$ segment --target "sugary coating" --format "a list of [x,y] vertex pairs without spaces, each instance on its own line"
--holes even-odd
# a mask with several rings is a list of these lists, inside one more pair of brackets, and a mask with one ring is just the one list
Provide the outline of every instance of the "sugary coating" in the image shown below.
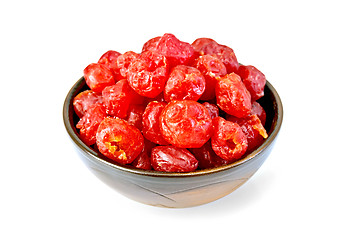
[[132,125],[128,124],[127,121],[118,118],[106,117],[100,124],[97,131],[96,138],[96,143],[99,150],[103,155],[121,164],[128,164],[132,163],[141,152],[144,146],[144,141],[143,137],[141,133],[137,128]]
[[91,106],[92,106],[96,103],[102,103],[102,94],[100,93],[95,92],[91,90],[86,90],[82,92],[81,92],[74,98],[73,103],[75,113],[81,118]]
[[251,110],[251,96],[242,81],[240,77],[235,73],[231,73],[226,75],[218,80],[216,84],[216,88],[215,90],[216,94],[217,104],[222,110],[231,115],[241,118],[246,116],[250,114]]
[[223,159],[216,155],[211,146],[211,142],[209,141],[199,148],[193,148],[189,149],[198,161],[198,168],[200,169],[204,169],[213,168],[221,166],[228,164],[228,160]]
[[228,121],[221,117],[218,117],[213,119],[214,130],[214,134],[211,138],[211,142],[212,148],[216,154],[223,159],[228,160],[228,163],[230,163],[241,158],[245,153],[247,149],[248,145],[247,139],[240,126],[236,123]]
[[185,148],[196,148],[201,147],[204,143],[208,141],[212,133],[212,121],[208,110],[201,104],[192,100],[175,100],[167,104],[160,114],[160,130],[165,140],[176,147]]
[[78,122],[76,126],[79,130],[79,135],[82,141],[89,146],[95,144],[96,140],[96,133],[99,125],[104,118],[107,117],[106,111],[104,107],[101,103],[96,103],[90,107],[81,118],[79,122]]
[[142,117],[142,125],[143,127],[142,132],[145,138],[157,144],[162,145],[167,145],[169,144],[163,137],[160,130],[159,119],[161,113],[167,104],[165,102],[151,101],[146,107]]
[[96,63],[91,63],[85,68],[83,72],[86,83],[89,87],[89,88],[95,92],[97,92],[101,93],[104,88],[111,85],[115,84],[115,81],[112,73],[109,68],[102,64]]
[[130,66],[129,66],[127,79],[131,87],[139,94],[146,97],[153,98],[160,94],[163,90],[166,82],[168,78],[169,70],[169,66],[166,57],[156,52],[151,51],[147,51],[142,53],[135,61],[131,62]]
[[121,57],[121,53],[118,52],[113,50],[110,50],[108,51],[102,55],[98,61],[98,63],[105,65],[112,73],[116,82],[121,79],[123,78],[120,73],[119,68],[117,64],[117,60],[120,55]]
[[254,150],[264,142],[264,141],[268,136],[266,131],[261,122],[259,118],[256,114],[254,114],[247,117],[239,119],[239,118],[232,116],[228,116],[226,120],[237,123],[241,128],[243,132],[247,138],[248,143],[248,147],[247,151],[250,152]]
[[169,145],[167,146],[158,146],[153,148],[151,154],[151,164],[155,171],[169,172],[190,172],[196,170],[198,166],[198,162],[196,159],[188,150]]
[[103,103],[106,108],[108,114],[116,117],[123,118],[127,117],[128,109],[131,103],[137,104],[135,103],[141,102],[142,97],[137,94],[129,85],[126,79],[122,79],[115,84],[111,86],[106,87],[102,92],[103,99]]
[[119,73],[121,77],[121,79],[126,79],[128,74],[128,70],[131,63],[132,62],[136,60],[140,55],[139,54],[132,51],[128,51],[118,57],[117,60],[117,66],[119,70]]
[[147,43],[146,48],[157,52],[165,56],[169,61],[170,66],[173,67],[177,65],[187,65],[192,62],[195,58],[195,53],[194,49],[191,44],[178,40],[174,35],[169,33],[165,33],[161,38],[157,40],[156,38],[151,42]]
[[266,83],[266,79],[264,74],[256,68],[255,67],[250,65],[246,66],[245,65],[241,65],[238,70],[238,74],[241,78],[244,84],[248,90],[250,92],[252,101],[255,101],[259,99],[264,96],[264,88]]
[[193,67],[182,65],[176,65],[171,71],[168,79],[164,89],[164,97],[167,102],[174,100],[192,100],[197,101],[201,96],[204,92],[205,88],[205,79],[199,70]]
[[210,100],[215,98],[215,89],[216,83],[218,78],[224,76],[228,73],[227,72],[225,65],[216,57],[209,55],[203,55],[196,59],[194,63],[194,67],[198,69],[201,72],[205,79],[206,84],[205,85],[205,90],[203,94],[201,95],[200,100]]

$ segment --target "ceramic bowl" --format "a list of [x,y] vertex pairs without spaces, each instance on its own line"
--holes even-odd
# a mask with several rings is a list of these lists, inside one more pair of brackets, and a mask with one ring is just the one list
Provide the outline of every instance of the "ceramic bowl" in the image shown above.
[[75,126],[78,120],[73,108],[72,102],[74,97],[81,91],[87,89],[83,76],[73,86],[66,97],[63,108],[63,118],[66,130],[80,157],[89,170],[101,180],[122,194],[133,200],[146,204],[160,207],[179,208],[196,206],[214,201],[229,194],[245,183],[259,169],[271,152],[280,129],[282,123],[283,113],[282,103],[278,94],[272,85],[268,81],[265,87],[265,95],[259,101],[267,113],[267,121],[265,126],[269,136],[261,146],[241,159],[231,164],[211,169],[200,170],[188,173],[168,173],[136,169],[125,166],[118,165],[108,160],[98,152],[84,144],[80,139]]

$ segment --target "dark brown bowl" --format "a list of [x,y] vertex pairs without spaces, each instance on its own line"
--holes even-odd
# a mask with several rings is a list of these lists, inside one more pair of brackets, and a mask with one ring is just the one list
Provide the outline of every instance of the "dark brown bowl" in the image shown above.
[[125,166],[118,165],[108,160],[96,151],[83,143],[80,139],[75,126],[78,119],[74,111],[72,103],[74,97],[80,92],[87,89],[83,76],[75,84],[70,90],[65,100],[63,108],[63,118],[66,130],[78,152],[80,157],[85,164],[99,179],[124,195],[139,202],[155,206],[175,208],[189,207],[204,204],[218,199],[225,196],[238,188],[243,184],[258,170],[270,153],[273,147],[281,126],[283,117],[283,108],[279,95],[271,84],[267,82],[265,88],[265,95],[259,101],[267,113],[267,121],[265,126],[269,136],[261,146],[243,158],[233,163],[228,165],[210,169],[200,170],[188,173],[169,173],[136,169]]

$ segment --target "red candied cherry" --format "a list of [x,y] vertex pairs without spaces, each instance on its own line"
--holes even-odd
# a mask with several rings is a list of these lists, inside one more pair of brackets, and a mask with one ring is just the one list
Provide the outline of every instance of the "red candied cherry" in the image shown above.
[[[169,64],[172,68],[173,67],[177,65],[186,65],[192,62],[195,58],[195,52],[193,47],[189,43],[181,41],[172,34],[168,33],[166,33],[153,45],[149,43],[148,45],[152,47],[146,47],[154,50],[152,51],[156,51],[161,54],[165,56],[169,60]],[[155,49],[154,49],[154,45],[156,45]],[[154,44],[155,42],[157,40],[154,40]]]
[[142,101],[142,97],[137,94],[129,85],[126,79],[122,79],[115,84],[111,86],[105,88],[102,93],[103,99],[103,103],[106,108],[109,115],[114,116],[121,118],[126,118],[127,114],[130,103],[134,103],[134,104],[138,103]]
[[266,120],[266,113],[264,109],[259,103],[255,101],[255,102],[252,103],[251,114],[256,114],[259,118],[261,122],[262,125],[265,126]]
[[254,150],[256,148],[261,145],[268,136],[268,135],[260,120],[256,114],[254,114],[241,119],[233,116],[227,116],[227,120],[233,122],[237,123],[241,128],[243,132],[247,138],[248,143],[248,147],[247,151],[250,152]]
[[230,163],[241,158],[247,150],[248,144],[247,139],[240,126],[236,123],[228,121],[220,117],[216,117],[218,118],[213,119],[214,130],[214,134],[211,138],[211,142],[212,148],[216,154],[223,159],[228,160],[228,163]]
[[197,148],[201,146],[210,139],[212,132],[212,121],[208,110],[201,104],[192,100],[178,100],[169,102],[162,111],[159,118],[160,122],[160,130],[165,140],[176,147],[185,148]]
[[266,79],[264,74],[256,68],[255,67],[250,65],[246,66],[245,65],[241,65],[238,70],[238,74],[241,78],[244,84],[250,93],[251,95],[252,101],[255,101],[259,99],[264,96],[264,88],[266,83]]
[[151,101],[146,107],[142,117],[142,125],[143,127],[142,132],[145,138],[157,144],[162,145],[167,145],[169,144],[163,137],[160,131],[159,118],[162,111],[165,108],[166,104],[165,102]]
[[155,171],[169,172],[190,172],[195,170],[198,166],[198,162],[194,156],[186,149],[180,148],[173,146],[170,145],[166,146],[158,146],[153,148],[151,154],[151,164]]
[[117,60],[120,55],[122,54],[116,51],[110,50],[108,51],[102,55],[98,61],[98,63],[105,65],[112,73],[116,82],[121,79],[123,78],[120,73],[119,70],[117,63]]
[[152,169],[150,157],[151,155],[152,148],[155,147],[155,144],[151,142],[144,138],[144,146],[141,152],[138,156],[131,164],[134,167],[139,169],[150,170]]
[[230,47],[223,45],[219,45],[214,51],[213,53],[207,53],[220,59],[226,67],[227,71],[227,73],[237,72],[239,67],[239,63],[236,56],[234,52]]
[[142,52],[149,51],[155,51],[158,43],[161,38],[161,36],[156,37],[152,38],[149,40],[143,45]]
[[92,91],[101,93],[104,88],[111,85],[115,84],[114,76],[113,75],[109,68],[102,64],[96,63],[90,63],[84,70],[84,76],[86,83],[90,88]]
[[131,63],[128,70],[128,74],[127,79],[131,87],[139,94],[146,97],[153,98],[160,94],[163,90],[168,77],[169,66],[166,57],[156,52],[148,51],[142,53],[136,60]]
[[225,45],[218,44],[217,42],[212,39],[208,38],[200,38],[195,40],[192,44],[196,52],[197,52],[201,55],[211,55],[220,59],[225,66],[226,66],[227,72],[228,73],[237,72],[239,67],[239,64],[236,56],[232,48],[229,47]]
[[192,100],[197,101],[203,93],[205,89],[205,79],[199,70],[193,67],[182,65],[178,65],[173,68],[166,83],[164,91],[164,97],[167,102],[174,100]]
[[141,132],[142,128],[142,118],[145,108],[145,106],[144,105],[136,104],[131,104],[129,107],[128,111],[127,116],[125,119],[129,124],[133,125],[139,129]]
[[216,41],[210,38],[198,38],[191,44],[193,47],[196,53],[197,53],[200,55],[204,55],[213,50],[211,49],[214,48],[214,46],[217,46],[218,44]]
[[79,122],[78,122],[76,126],[79,130],[80,139],[86,144],[89,146],[95,144],[96,140],[96,133],[99,125],[104,118],[107,117],[106,111],[104,107],[101,103],[95,103],[95,104],[91,106],[81,118]]
[[119,70],[119,73],[122,79],[126,79],[128,74],[128,70],[131,63],[132,62],[136,60],[140,55],[139,54],[132,51],[128,51],[118,57],[117,60],[117,66]]
[[73,102],[74,110],[77,115],[77,116],[82,117],[88,109],[96,103],[102,103],[102,94],[100,93],[95,92],[91,90],[86,90],[82,92],[81,92],[74,98]]
[[210,100],[215,98],[215,87],[217,79],[217,78],[225,76],[227,72],[225,65],[217,58],[213,56],[209,55],[203,55],[205,56],[201,56],[195,60],[194,67],[195,67],[200,70],[205,79],[206,84],[205,85],[205,90],[203,94],[201,95],[200,100]]
[[208,109],[211,119],[212,119],[219,116],[219,108],[214,104],[212,104],[208,102],[203,102],[202,105],[206,108]]
[[216,94],[217,104],[222,110],[231,115],[241,118],[246,116],[250,114],[251,110],[251,96],[243,83],[238,75],[234,73],[226,75],[218,80],[216,84],[216,88],[215,90]]
[[213,168],[221,166],[228,164],[228,161],[219,157],[220,156],[216,155],[211,146],[211,142],[209,141],[199,148],[194,148],[190,149],[190,150],[198,161],[198,168],[201,169],[206,169]]
[[121,164],[128,164],[132,163],[141,152],[144,146],[144,140],[142,135],[140,131],[135,127],[131,125],[124,120],[118,118],[106,117],[100,124],[97,131],[96,138],[96,143],[99,150],[103,155]]

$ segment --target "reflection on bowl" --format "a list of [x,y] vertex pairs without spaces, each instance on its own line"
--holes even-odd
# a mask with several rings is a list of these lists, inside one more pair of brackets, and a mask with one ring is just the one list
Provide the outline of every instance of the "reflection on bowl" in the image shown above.
[[66,129],[80,157],[85,164],[99,179],[124,195],[139,202],[155,206],[168,207],[172,208],[191,207],[211,202],[225,196],[238,188],[242,185],[258,170],[270,153],[273,147],[282,123],[283,113],[282,103],[278,94],[272,85],[268,81],[265,87],[265,95],[259,101],[267,113],[267,121],[265,127],[267,129],[269,136],[261,146],[243,158],[233,163],[228,165],[210,169],[200,170],[188,173],[168,173],[137,169],[132,168],[120,165],[110,161],[95,150],[84,144],[80,139],[75,126],[78,119],[74,111],[72,103],[74,97],[80,92],[87,89],[84,78],[82,76],[70,90],[65,100],[63,108],[63,118]]

